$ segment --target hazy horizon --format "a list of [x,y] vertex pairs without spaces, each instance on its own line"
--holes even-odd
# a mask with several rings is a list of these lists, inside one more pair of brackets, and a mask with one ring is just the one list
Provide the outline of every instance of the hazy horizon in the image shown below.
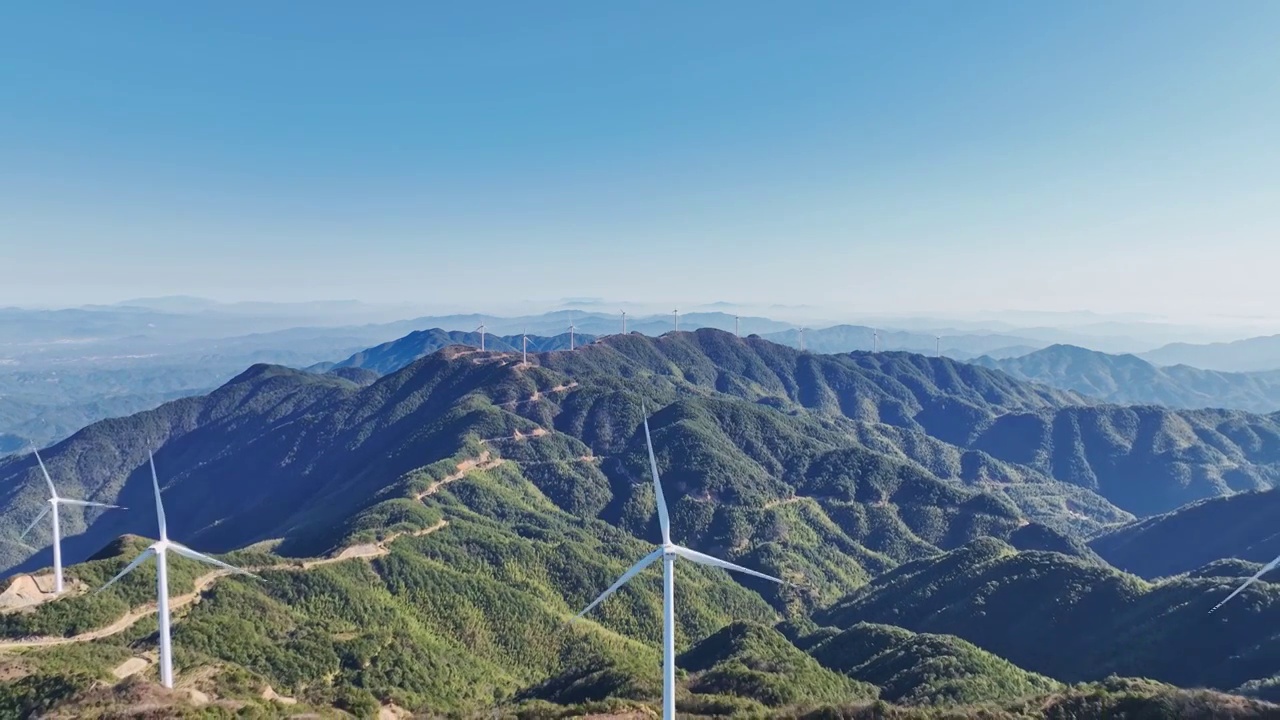
[[1280,156],[1272,119],[1280,115],[1280,57],[1273,49],[1280,4],[968,5],[923,2],[887,5],[816,4],[777,12],[772,6],[717,3],[630,8],[570,3],[557,12],[511,3],[502,10],[315,4],[302,13],[283,7],[133,5],[107,8],[31,4],[11,11],[12,39],[0,53],[6,112],[0,118],[0,212],[7,240],[0,247],[0,305],[70,306],[178,294],[257,301],[359,300],[485,310],[554,304],[572,295],[642,298],[657,305],[690,306],[731,298],[756,306],[805,306],[857,316],[977,315],[1012,311],[1142,313],[1188,323],[1266,325],[1280,321],[1280,288],[1270,277],[1280,257]]

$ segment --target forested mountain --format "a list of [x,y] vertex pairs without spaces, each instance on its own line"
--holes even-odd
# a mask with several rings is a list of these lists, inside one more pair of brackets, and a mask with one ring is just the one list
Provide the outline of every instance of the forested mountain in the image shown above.
[[1249,373],[1234,373],[1205,370],[1184,365],[1158,367],[1134,355],[1113,355],[1067,345],[1055,345],[1023,356],[997,359],[985,356],[972,361],[983,366],[1001,370],[1018,378],[1041,383],[1119,404],[1150,404],[1181,408],[1226,408],[1268,413],[1280,410],[1280,371]]
[[1136,521],[1103,534],[1090,542],[1090,546],[1114,566],[1147,578],[1167,576],[1189,572],[1223,559],[1232,558],[1265,564],[1280,554],[1280,490],[1239,494],[1197,502],[1169,513]]
[[[0,670],[39,687],[60,686],[76,703],[94,697],[69,663],[105,678],[155,645],[151,615],[114,630],[121,616],[147,602],[155,577],[142,569],[104,594],[78,594],[117,572],[137,548],[124,534],[155,535],[146,451],[155,452],[172,537],[257,570],[262,579],[215,579],[181,560],[170,573],[175,595],[204,598],[174,624],[179,674],[210,695],[261,704],[264,685],[309,707],[340,707],[364,716],[383,702],[417,710],[473,712],[516,705],[534,714],[651,701],[657,691],[661,611],[656,572],[647,573],[577,624],[565,622],[645,552],[657,534],[641,421],[647,409],[676,541],[788,579],[784,587],[683,564],[678,568],[681,708],[696,714],[766,713],[868,702],[966,704],[979,699],[1043,711],[1097,692],[1061,684],[1104,679],[1110,671],[1226,690],[1267,683],[1266,651],[1232,626],[1209,647],[1225,668],[1188,667],[1186,645],[1102,660],[1118,648],[1117,629],[1071,624],[1106,600],[1107,616],[1144,613],[1174,624],[1190,622],[1196,603],[1216,603],[1232,580],[1181,580],[1154,587],[1113,570],[1080,540],[1132,517],[1089,488],[1048,475],[1054,462],[1018,458],[1002,424],[1146,412],[1105,406],[973,365],[900,353],[824,356],[705,329],[656,337],[612,335],[571,352],[538,353],[523,365],[517,353],[449,346],[376,380],[362,367],[351,377],[256,365],[212,393],[91,426],[44,453],[62,495],[124,504],[135,510],[63,514],[71,596],[1,616],[0,648],[26,636],[71,636],[73,643],[25,654]],[[47,548],[31,556],[15,536],[37,513],[44,491],[32,458],[0,461],[5,567],[26,572],[49,564]],[[1143,492],[1188,493],[1176,462],[1208,464],[1227,449],[1211,435],[1177,434],[1183,445],[1169,449],[1146,436],[1128,449],[1146,464]],[[1105,691],[1167,705],[1230,702],[1253,713],[1262,707],[1146,685]],[[1104,447],[1081,438],[1086,467],[1119,471],[1098,489],[1123,493],[1125,461],[1089,453]],[[1236,433],[1234,451],[1263,474],[1270,440]],[[1237,413],[1233,421],[1259,433],[1271,420]],[[1059,663],[1043,657],[1065,636],[1072,644]],[[1271,592],[1266,585],[1240,599],[1246,609]],[[1016,609],[1023,614],[1000,633],[990,628]],[[0,701],[22,702],[18,683]]]
[[[462,345],[480,348],[482,336],[477,332],[448,331],[437,328],[413,332],[403,337],[359,352],[337,363],[325,363],[310,369],[323,370],[352,367],[368,369],[380,375],[390,374],[436,351],[451,345]],[[527,348],[529,352],[545,352],[568,349],[570,345],[570,337],[568,333],[548,337],[535,335],[527,335]],[[484,336],[485,349],[501,352],[520,352],[524,341],[522,335],[501,336],[490,333]],[[594,336],[577,333],[573,339],[576,346],[594,341]]]
[[961,637],[1026,669],[1069,682],[1101,678],[1111,674],[1148,677],[1184,686],[1207,686],[1227,689],[1275,681],[1280,668],[1275,661],[1280,645],[1280,587],[1262,582],[1211,616],[1207,612],[1240,581],[1235,577],[1178,578],[1153,585],[1107,566],[1084,562],[1057,553],[1021,552],[989,537],[943,555],[900,566],[813,617],[817,623],[843,629],[864,622],[891,624],[919,632],[943,633]]

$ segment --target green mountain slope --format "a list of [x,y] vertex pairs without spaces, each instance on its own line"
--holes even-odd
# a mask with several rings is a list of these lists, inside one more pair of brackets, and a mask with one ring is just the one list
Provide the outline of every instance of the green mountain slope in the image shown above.
[[1235,578],[1180,578],[1153,585],[1115,570],[1053,553],[1021,552],[989,537],[942,556],[903,565],[813,617],[821,624],[848,628],[860,622],[888,623],[916,631],[957,635],[1024,668],[1067,682],[1097,680],[1112,674],[1149,677],[1183,686],[1232,689],[1254,680],[1270,678],[1280,670],[1274,661],[1280,646],[1280,588],[1262,583],[1211,616],[1208,611],[1231,591]]
[[1134,355],[1113,355],[1067,345],[1055,345],[1018,357],[998,359],[982,357],[972,361],[982,366],[1004,371],[1012,376],[1120,404],[1152,404],[1180,408],[1228,408],[1260,413],[1280,411],[1280,372],[1248,373],[1232,373],[1201,369],[1185,365],[1158,367]]

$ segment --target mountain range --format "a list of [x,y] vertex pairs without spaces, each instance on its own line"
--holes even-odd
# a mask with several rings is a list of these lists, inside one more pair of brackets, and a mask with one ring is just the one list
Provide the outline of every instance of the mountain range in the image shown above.
[[[257,364],[210,393],[89,426],[44,453],[61,494],[146,509],[151,503],[146,453],[155,449],[171,533],[182,541],[257,570],[262,580],[217,578],[181,561],[170,572],[175,595],[199,598],[174,625],[180,675],[207,696],[281,709],[263,693],[363,716],[387,707],[475,712],[502,706],[539,714],[641,707],[656,696],[660,613],[655,575],[627,587],[585,623],[564,622],[645,551],[657,533],[640,422],[646,407],[677,541],[790,580],[794,586],[729,580],[716,570],[680,567],[681,708],[697,715],[793,713],[798,707],[988,703],[1010,713],[1092,702],[1154,703],[1153,707],[1235,707],[1243,717],[1263,717],[1270,706],[1148,682],[1107,679],[1112,674],[1269,697],[1277,682],[1275,631],[1280,593],[1261,583],[1208,622],[1196,619],[1257,565],[1219,562],[1203,574],[1150,582],[1118,570],[1117,540],[1183,503],[1272,485],[1280,443],[1275,418],[1245,413],[1116,407],[954,360],[896,352],[820,355],[713,329],[659,336],[611,335],[574,350],[534,353],[526,366],[515,351],[450,345],[427,354],[391,352],[320,373]],[[31,636],[71,637],[72,642],[9,658],[0,703],[142,703],[154,701],[146,684],[114,680],[121,667],[145,668],[155,632],[144,611],[118,631],[118,618],[146,604],[152,581],[141,570],[104,594],[79,594],[1,615],[0,648]],[[74,511],[63,517],[72,588],[100,585],[155,531],[149,511]],[[41,505],[44,487],[31,457],[0,460],[0,561],[10,574],[48,566],[48,549],[33,553],[16,538]],[[0,598],[15,596],[26,576],[18,575]]]
[[976,364],[1003,371],[1017,378],[1041,383],[1114,403],[1169,406],[1176,408],[1228,408],[1260,413],[1280,411],[1280,371],[1240,373],[1205,370],[1185,365],[1157,366],[1136,355],[1112,355],[1069,345],[1054,345],[1022,356],[998,358],[986,356],[972,360]]

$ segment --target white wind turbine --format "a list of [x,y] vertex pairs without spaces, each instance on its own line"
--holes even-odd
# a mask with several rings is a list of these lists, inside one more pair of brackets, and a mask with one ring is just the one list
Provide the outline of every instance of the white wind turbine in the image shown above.
[[678,309],[673,310],[673,330],[678,332],[678,324],[679,320]]
[[482,323],[475,331],[480,333],[480,350],[483,351],[485,350],[485,340],[486,326]]
[[149,452],[149,460],[155,494],[159,536],[159,540],[151,545],[119,573],[96,592],[101,592],[115,583],[137,567],[149,557],[155,555],[157,575],[157,609],[159,630],[161,684],[167,688],[173,688],[173,675],[170,630],[170,617],[167,581],[167,553],[171,551],[179,555],[232,572],[257,577],[251,573],[200,553],[168,539],[165,517],[153,458]]
[[735,336],[740,337],[740,316],[735,316]]
[[1265,565],[1254,575],[1247,580],[1226,598],[1212,608],[1209,612],[1211,613],[1217,610],[1242,592],[1251,585],[1259,580],[1264,575],[1270,572],[1280,565],[1280,557],[1278,557]]
[[805,328],[801,327],[799,330],[799,348],[802,353],[805,349],[804,340]]
[[522,365],[527,365],[527,343],[528,345],[527,327],[526,330],[522,331]]
[[570,342],[570,351],[574,350],[575,346],[574,340],[576,327],[574,323],[574,317],[571,313],[571,318],[569,326]]
[[660,558],[663,562],[663,626],[664,658],[663,673],[664,677],[663,720],[675,720],[674,565],[676,557],[682,557],[693,562],[743,573],[781,584],[786,584],[780,579],[721,560],[675,544],[671,541],[668,512],[659,478],[646,417],[643,422],[662,538],[662,545],[627,570],[618,580],[578,614],[579,619],[599,604],[641,571]]
[[621,311],[622,321],[622,333],[624,336],[627,332],[626,315],[627,315],[625,310]]
[[50,476],[36,449],[32,449],[51,494],[47,501],[49,505],[43,509],[22,534],[22,539],[48,514],[52,514],[52,544],[54,567],[55,585],[54,594],[61,594],[64,589],[64,583],[60,545],[61,535],[58,508],[60,504],[87,507],[94,507],[124,509],[120,506],[58,497]]

